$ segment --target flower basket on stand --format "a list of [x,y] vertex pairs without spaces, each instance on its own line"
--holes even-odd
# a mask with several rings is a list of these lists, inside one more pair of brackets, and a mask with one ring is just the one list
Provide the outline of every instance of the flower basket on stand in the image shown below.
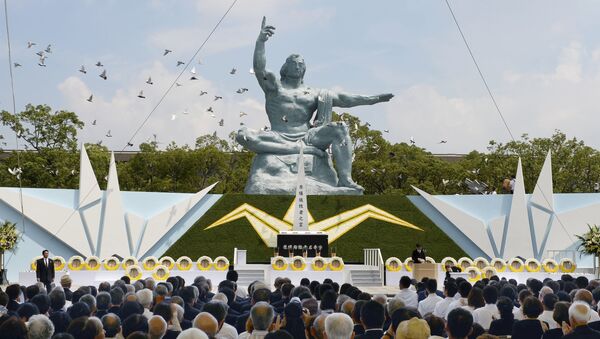
[[597,225],[588,225],[589,231],[581,235],[576,235],[577,239],[582,243],[577,247],[581,254],[592,255],[594,256],[594,272],[597,278],[599,276],[596,262],[598,257],[600,253],[600,227]]
[[8,283],[7,274],[4,263],[4,255],[6,251],[10,251],[14,250],[19,239],[19,234],[17,230],[16,224],[9,221],[5,221],[4,223],[0,225],[0,284],[4,285]]

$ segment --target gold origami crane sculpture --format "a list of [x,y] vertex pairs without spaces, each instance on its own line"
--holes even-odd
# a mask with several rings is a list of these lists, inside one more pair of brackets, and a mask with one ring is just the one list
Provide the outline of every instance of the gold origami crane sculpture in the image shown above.
[[[309,211],[308,216],[309,229],[312,231],[321,231],[328,234],[328,242],[331,243],[367,219],[371,218],[414,229],[420,231],[424,230],[370,204],[366,204],[354,209],[346,211],[320,221],[316,223]],[[244,217],[248,220],[257,233],[268,247],[276,247],[277,239],[277,235],[282,231],[288,231],[292,230],[294,210],[294,202],[293,200],[283,219],[275,217],[247,203],[243,204],[210,225],[205,230],[219,226]]]

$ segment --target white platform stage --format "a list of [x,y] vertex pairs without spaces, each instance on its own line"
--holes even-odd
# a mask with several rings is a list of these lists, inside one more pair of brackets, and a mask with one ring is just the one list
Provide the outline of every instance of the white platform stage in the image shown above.
[[[263,281],[272,288],[277,277],[288,277],[296,287],[303,278],[322,282],[326,277],[340,284],[349,283],[359,287],[385,287],[391,292],[398,287],[400,278],[405,275],[412,278],[414,274],[405,270],[394,272],[386,271],[379,249],[364,249],[364,264],[344,264],[343,270],[332,270],[328,267],[320,271],[311,269],[312,258],[305,258],[306,265],[303,270],[292,270],[291,265],[292,258],[284,258],[289,263],[286,270],[275,270],[271,264],[249,264],[246,259],[247,255],[246,250],[234,249],[234,256],[233,265],[239,274],[238,286],[247,287],[252,281]],[[62,275],[70,274],[74,286],[89,285],[97,285],[102,281],[114,282],[126,274],[124,270],[109,271],[101,269],[94,271],[86,270],[56,272],[55,284],[59,282]],[[215,289],[220,281],[225,280],[227,271],[220,271],[213,268],[205,271],[197,269],[195,265],[193,269],[186,271],[174,269],[170,271],[170,276],[182,276],[188,284],[193,282],[194,278],[201,276],[211,280]],[[565,273],[527,272],[518,273],[507,271],[498,274],[500,278],[515,279],[519,283],[526,283],[526,279],[533,278],[541,280],[548,278],[557,280]],[[36,283],[35,271],[19,272],[19,284],[24,285],[30,285]],[[440,265],[437,276],[439,287],[446,277]],[[579,273],[569,273],[573,276],[585,276],[590,280],[595,278],[593,274]],[[152,271],[143,271],[143,278],[152,277]],[[461,276],[467,278],[465,273],[453,273],[453,276]],[[328,262],[332,258],[323,258]]]

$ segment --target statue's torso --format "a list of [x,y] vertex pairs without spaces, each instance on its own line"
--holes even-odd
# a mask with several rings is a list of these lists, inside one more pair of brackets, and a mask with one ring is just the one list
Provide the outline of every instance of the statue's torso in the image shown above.
[[266,100],[265,108],[273,131],[288,133],[293,133],[306,132],[310,127],[310,121],[317,108],[317,99],[318,91],[304,87],[292,89],[279,86],[277,91],[267,92],[265,96]]

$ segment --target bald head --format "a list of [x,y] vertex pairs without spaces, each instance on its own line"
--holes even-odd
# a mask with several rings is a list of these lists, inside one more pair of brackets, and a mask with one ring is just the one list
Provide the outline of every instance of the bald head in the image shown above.
[[311,329],[310,329],[312,336],[316,339],[322,339],[324,338],[325,330],[325,321],[326,317],[330,314],[326,313],[324,313],[320,315],[315,319]]
[[200,312],[195,318],[193,322],[193,326],[203,331],[207,334],[209,338],[214,338],[218,330],[218,322],[214,316],[207,312]]
[[579,289],[576,293],[573,299],[573,302],[579,301],[587,303],[589,307],[590,306],[592,305],[593,297],[592,293],[589,291],[585,289]]
[[575,327],[587,324],[591,317],[591,311],[589,305],[583,302],[579,301],[573,303],[569,308],[569,317],[571,326]]
[[166,333],[167,329],[167,324],[163,317],[157,315],[153,315],[148,321],[148,332],[149,338],[154,339],[159,339],[163,337]]
[[352,316],[352,313],[354,309],[355,304],[355,300],[353,299],[348,299],[342,304],[341,308],[341,312],[346,314],[350,316]]

